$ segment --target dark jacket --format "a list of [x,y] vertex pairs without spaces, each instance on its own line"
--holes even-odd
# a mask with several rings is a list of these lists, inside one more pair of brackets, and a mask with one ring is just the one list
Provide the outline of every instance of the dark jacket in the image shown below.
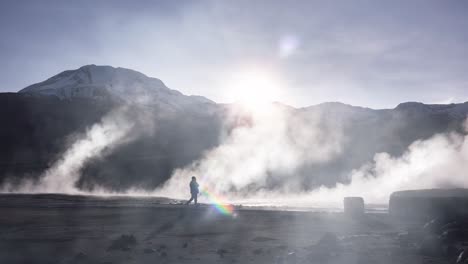
[[198,194],[199,192],[199,184],[195,181],[192,180],[190,183],[190,190],[192,194]]

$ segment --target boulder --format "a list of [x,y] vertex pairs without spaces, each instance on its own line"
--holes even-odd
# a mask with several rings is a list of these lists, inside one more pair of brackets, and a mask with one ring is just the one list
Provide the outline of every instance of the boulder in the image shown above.
[[465,250],[461,252],[458,257],[456,263],[459,264],[468,264],[468,250]]
[[455,229],[450,229],[443,231],[443,232],[440,236],[441,241],[445,242],[443,243],[451,244],[459,242],[464,242],[468,241],[468,230],[457,228],[453,228]]
[[345,197],[343,203],[344,201],[344,212],[346,215],[355,216],[361,216],[365,213],[364,206],[364,199],[361,197]]
[[468,216],[468,189],[427,189],[425,190],[412,190],[395,192],[391,194],[389,204],[389,213],[394,217],[402,219],[427,220],[437,218],[446,223],[450,219],[462,218]]
[[423,229],[424,233],[428,234],[432,234],[439,235],[443,230],[443,226],[444,226],[443,222],[439,219],[437,218],[435,218],[431,220],[424,224]]

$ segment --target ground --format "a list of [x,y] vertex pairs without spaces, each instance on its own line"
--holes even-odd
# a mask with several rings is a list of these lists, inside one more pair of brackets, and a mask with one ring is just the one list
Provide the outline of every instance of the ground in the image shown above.
[[107,201],[97,203],[71,199],[30,199],[32,197],[0,196],[0,263],[156,263],[374,263],[447,263],[442,259],[425,256],[409,245],[402,245],[398,239],[400,233],[408,229],[409,224],[393,220],[385,213],[366,214],[363,218],[352,218],[339,213],[266,210],[237,207],[234,215],[223,215],[210,205],[190,206],[152,202],[139,203]]

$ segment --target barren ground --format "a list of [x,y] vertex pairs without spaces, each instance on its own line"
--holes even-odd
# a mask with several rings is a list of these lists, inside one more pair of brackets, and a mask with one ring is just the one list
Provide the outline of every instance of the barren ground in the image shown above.
[[441,259],[424,256],[410,245],[406,246],[398,242],[398,234],[409,227],[393,220],[386,214],[366,214],[362,219],[353,219],[339,213],[302,212],[259,210],[236,208],[236,217],[222,215],[209,205],[191,206],[166,204],[168,200],[148,200],[142,204],[123,199],[99,201],[64,196],[0,195],[0,263],[186,263],[373,263],[446,263]]

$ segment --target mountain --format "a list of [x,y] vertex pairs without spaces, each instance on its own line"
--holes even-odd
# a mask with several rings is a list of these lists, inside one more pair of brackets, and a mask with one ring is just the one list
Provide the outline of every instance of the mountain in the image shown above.
[[160,104],[173,108],[179,108],[192,105],[203,104],[213,104],[215,103],[201,96],[188,96],[184,95],[178,91],[170,89],[159,79],[149,77],[139,72],[133,70],[122,68],[116,68],[109,66],[86,65],[75,70],[68,70],[58,74],[42,82],[31,85],[19,91],[19,93],[54,96],[60,99],[71,99],[76,98],[99,99],[113,97],[119,100],[135,102],[146,104]]
[[[204,156],[208,150],[220,145],[233,128],[250,124],[252,120],[241,111],[237,117],[230,116],[235,105],[218,104],[201,96],[188,96],[166,87],[162,81],[132,70],[107,66],[87,65],[75,70],[64,71],[44,81],[27,87],[16,93],[0,93],[0,184],[6,181],[14,183],[24,178],[36,178],[60,158],[72,141],[89,130],[91,126],[122,105],[129,105],[137,118],[142,116],[155,125],[154,131],[149,130],[133,140],[121,145],[105,156],[87,163],[82,170],[82,177],[78,183],[79,188],[87,188],[95,183],[116,190],[123,190],[133,186],[151,189],[164,183],[174,170],[188,165]],[[350,171],[372,161],[376,153],[385,152],[397,156],[402,154],[414,140],[426,139],[437,133],[456,131],[463,134],[463,122],[468,114],[468,102],[461,104],[438,105],[410,102],[399,104],[396,108],[376,110],[368,108],[352,106],[337,102],[331,102],[302,108],[295,108],[277,103],[273,105],[288,113],[286,134],[294,143],[296,137],[308,137],[319,142],[332,142],[330,137],[339,129],[343,136],[340,153],[323,163],[305,163],[294,174],[287,177],[276,177],[273,172],[260,188],[274,188],[293,178],[304,189],[309,189],[322,185],[332,186],[338,182],[346,182]],[[296,144],[303,145],[304,155],[320,146],[299,140]],[[320,129],[323,133],[316,134],[314,129]],[[146,129],[144,124],[139,123],[142,129]]]

